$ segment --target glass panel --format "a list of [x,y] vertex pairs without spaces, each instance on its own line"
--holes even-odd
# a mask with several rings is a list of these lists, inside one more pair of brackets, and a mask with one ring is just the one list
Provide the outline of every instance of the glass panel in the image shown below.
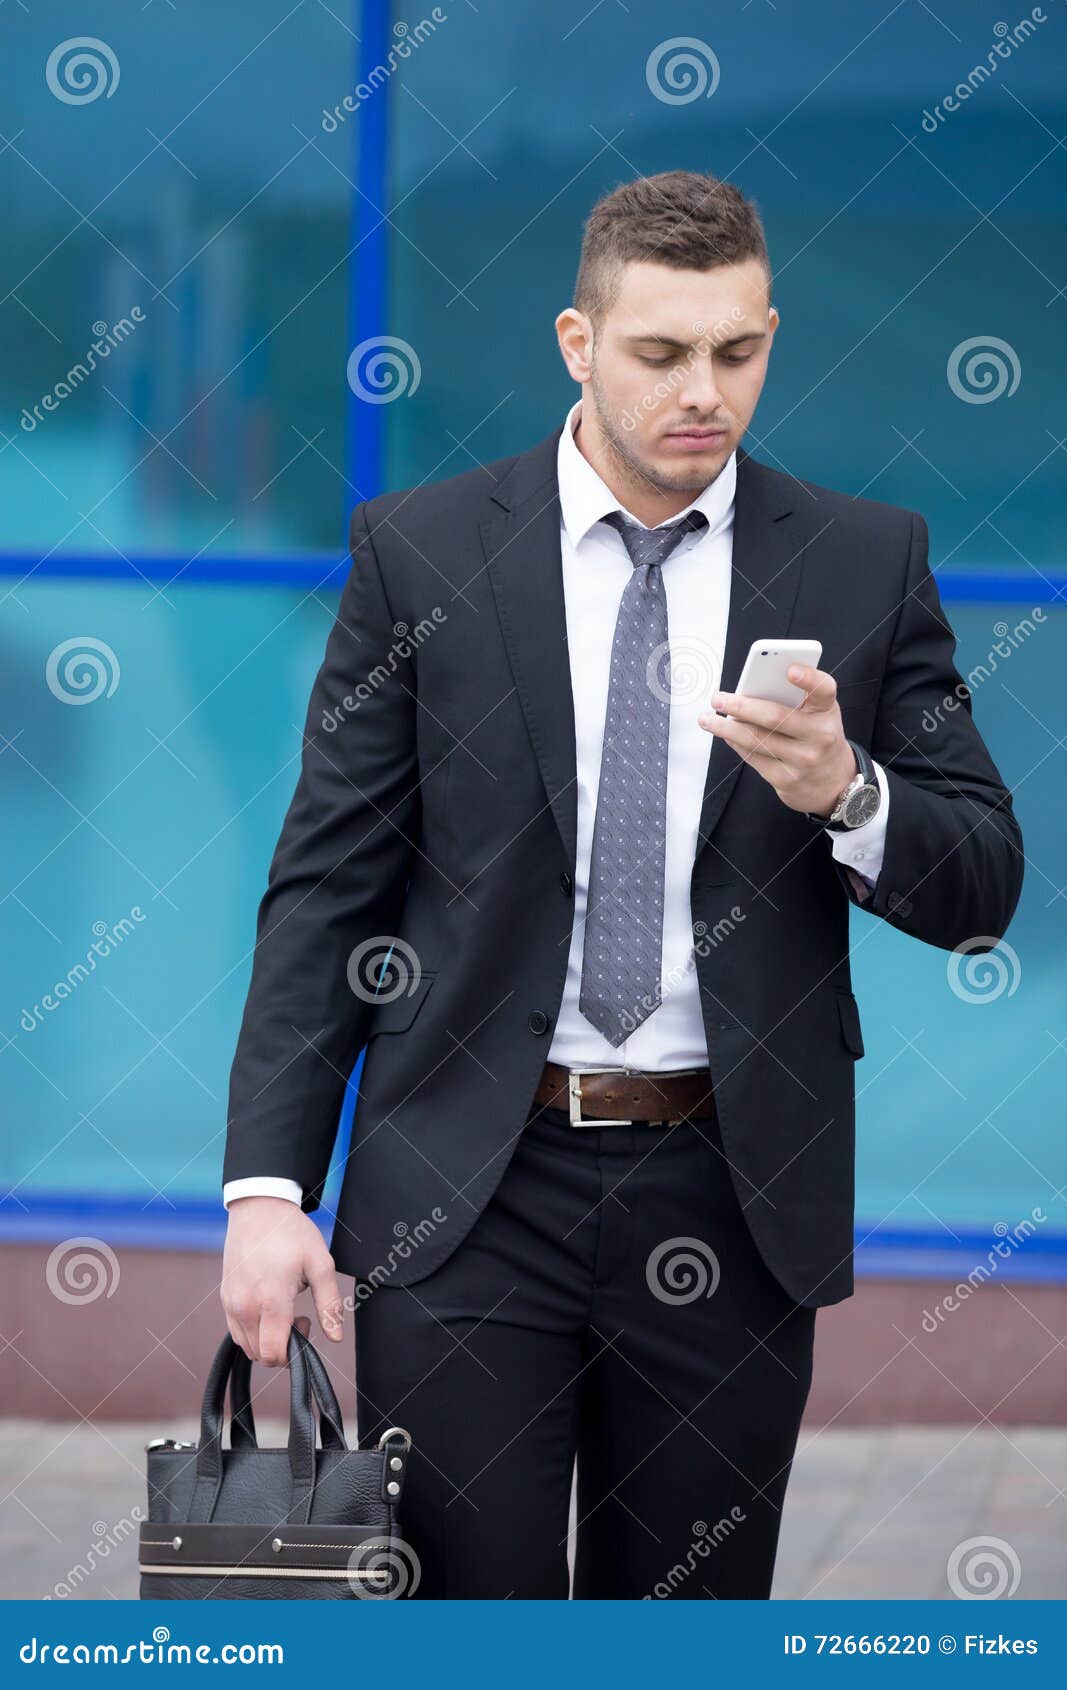
[[[445,477],[524,449],[554,430],[580,391],[564,371],[553,321],[571,303],[584,220],[596,199],[625,180],[674,168],[706,169],[737,183],[759,206],[766,228],[781,324],[747,446],[764,461],[825,485],[921,511],[929,519],[936,561],[954,567],[1062,570],[1061,515],[1066,494],[1060,371],[1048,348],[1062,318],[1067,229],[1060,214],[1067,163],[1054,138],[1062,132],[1062,70],[1050,20],[1017,45],[999,41],[1000,24],[978,27],[968,0],[953,0],[920,20],[906,7],[872,17],[848,0],[773,11],[762,5],[701,9],[698,21],[626,6],[575,7],[566,0],[541,0],[536,7],[448,8],[448,20],[414,50],[393,81],[391,331],[409,341],[423,369],[419,386],[388,407],[390,487]],[[990,51],[993,73],[927,134],[922,119],[936,91],[949,93]],[[693,26],[699,40],[686,56],[668,44]]]
[[[251,968],[256,913],[274,843],[297,777],[307,697],[337,602],[287,590],[184,586],[166,604],[142,586],[56,582],[23,586],[20,611],[8,618],[2,675],[3,721],[21,726],[3,760],[7,811],[20,819],[2,837],[0,931],[9,966],[0,973],[0,1027],[13,1044],[3,1053],[3,1184],[27,1181],[29,1190],[123,1193],[143,1201],[218,1196],[229,1071]],[[71,704],[62,670],[46,685],[44,661],[79,628],[92,629],[99,697]]]
[[347,248],[355,126],[322,152],[321,114],[351,86],[356,47],[351,5],[294,7],[289,0],[194,1],[141,8],[100,0],[91,15],[70,4],[7,10],[2,125],[12,145],[0,150],[0,195],[10,208],[0,260],[4,345],[0,384],[8,448],[0,456],[5,551],[285,553],[336,546],[347,494],[342,481]]

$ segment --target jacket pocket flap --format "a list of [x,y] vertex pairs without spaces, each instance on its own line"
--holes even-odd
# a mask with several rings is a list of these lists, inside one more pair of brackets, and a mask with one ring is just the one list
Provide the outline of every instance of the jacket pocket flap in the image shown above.
[[405,981],[403,988],[396,996],[374,1000],[372,1004],[372,1014],[368,1034],[368,1039],[379,1033],[395,1033],[405,1031],[411,1026],[436,978],[436,971],[422,971],[413,985]]
[[851,992],[837,991],[837,997],[842,1036],[847,1049],[856,1057],[862,1057],[865,1053],[858,1007],[855,997]]

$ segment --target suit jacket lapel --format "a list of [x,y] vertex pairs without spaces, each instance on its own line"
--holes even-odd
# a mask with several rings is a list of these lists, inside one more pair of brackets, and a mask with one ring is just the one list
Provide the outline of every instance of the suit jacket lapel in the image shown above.
[[568,646],[560,532],[561,515],[556,465],[561,428],[518,459],[491,497],[501,510],[481,525],[482,540],[500,624],[531,741],[573,875],[575,869],[577,820],[576,739]]
[[[734,691],[751,642],[760,638],[785,637],[789,632],[809,530],[798,507],[804,492],[738,448],[729,612],[720,690]],[[725,742],[712,740],[696,850],[697,858],[708,842],[745,764]]]

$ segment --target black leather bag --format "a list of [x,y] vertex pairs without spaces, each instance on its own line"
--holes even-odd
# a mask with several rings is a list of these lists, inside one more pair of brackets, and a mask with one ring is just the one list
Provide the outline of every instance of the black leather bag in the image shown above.
[[[288,1448],[259,1448],[250,1398],[250,1362],[228,1334],[215,1355],[204,1392],[198,1445],[160,1438],[147,1445],[148,1516],[140,1528],[141,1599],[222,1599],[393,1598],[411,1593],[418,1566],[397,1534],[397,1513],[412,1442],[402,1427],[384,1431],[375,1450],[348,1449],[339,1405],[322,1360],[310,1342],[294,1326],[289,1336],[290,1426]],[[230,1446],[222,1448],[226,1384],[230,1384]],[[316,1404],[322,1448],[316,1448]]]

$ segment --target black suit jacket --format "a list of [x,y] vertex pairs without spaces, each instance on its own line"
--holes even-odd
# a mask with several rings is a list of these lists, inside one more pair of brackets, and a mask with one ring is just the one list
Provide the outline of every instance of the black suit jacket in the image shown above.
[[[532,450],[455,478],[361,503],[351,518],[351,569],[310,700],[301,773],[273,858],[259,913],[253,972],[232,1071],[224,1178],[277,1174],[300,1182],[308,1211],[320,1202],[347,1078],[362,1047],[368,1047],[332,1246],[339,1269],[380,1283],[417,1283],[456,1249],[495,1190],[528,1114],[561,1003],[572,924],[576,837],[576,754],[561,562],[556,430]],[[886,768],[891,798],[883,868],[865,911],[934,946],[1002,936],[1020,895],[1023,850],[1010,799],[965,704],[956,708],[955,643],[928,566],[928,528],[918,513],[837,493],[773,470],[738,448],[731,602],[722,683],[732,688],[753,638],[821,637],[824,666],[836,676],[845,729]],[[691,884],[698,985],[728,1171],[763,1259],[788,1293],[810,1307],[839,1301],[853,1290],[854,1073],[864,1045],[849,972],[848,907],[861,897],[821,829],[790,809],[725,743],[713,740]],[[413,990],[372,1003],[348,983],[352,953],[376,938],[422,968]]]

